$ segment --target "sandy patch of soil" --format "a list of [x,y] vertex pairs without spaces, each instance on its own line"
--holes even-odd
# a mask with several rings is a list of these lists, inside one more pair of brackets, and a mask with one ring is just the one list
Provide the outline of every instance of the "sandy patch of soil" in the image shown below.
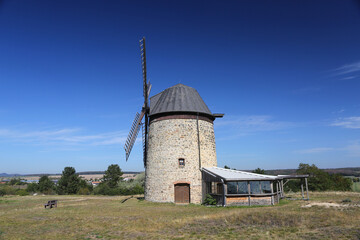
[[338,203],[322,202],[312,202],[302,206],[300,207],[305,208],[309,208],[315,206],[328,208],[333,207],[347,208],[348,207],[360,207],[360,205],[358,204],[342,204]]

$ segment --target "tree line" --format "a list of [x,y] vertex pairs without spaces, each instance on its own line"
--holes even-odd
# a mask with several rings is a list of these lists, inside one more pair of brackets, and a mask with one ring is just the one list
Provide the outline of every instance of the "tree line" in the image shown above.
[[[308,164],[300,163],[296,173],[300,175],[309,175],[308,182],[308,186],[310,191],[351,191],[351,189],[353,182],[351,178],[345,177],[339,174],[331,174],[320,169],[314,164],[310,165]],[[289,182],[283,187],[287,190],[298,191],[299,188],[300,190],[301,180],[294,180]]]
[[[297,175],[309,175],[308,182],[308,187],[310,191],[351,191],[353,183],[359,181],[359,178],[353,178],[345,177],[340,174],[336,173],[329,173],[323,170],[318,168],[315,164],[310,165],[308,164],[300,163],[296,172]],[[290,179],[284,187],[284,191],[289,191],[298,192],[301,188],[301,184],[304,184],[304,179]],[[267,174],[265,169],[257,168],[251,172],[261,174]],[[224,168],[227,169],[231,169],[229,166],[225,165]],[[231,168],[235,171],[237,169]]]
[[26,188],[18,189],[14,186],[19,185],[25,185],[26,183],[22,182],[19,178],[11,179],[7,185],[0,188],[0,196],[5,195],[24,195],[40,193],[45,194],[57,194],[62,195],[75,194],[86,195],[90,194],[113,195],[123,195],[144,194],[144,181],[145,179],[144,174],[140,174],[134,179],[124,182],[122,177],[123,173],[118,164],[111,164],[107,169],[99,185],[95,187],[89,182],[81,178],[73,167],[65,167],[60,178],[56,183],[47,175],[45,175],[40,178],[38,183],[29,183]]
[[[13,178],[4,186],[0,186],[0,196],[5,195],[25,195],[37,193],[66,195],[67,194],[78,194],[85,195],[89,194],[102,195],[125,195],[144,194],[145,177],[144,173],[138,175],[134,180],[124,181],[122,177],[123,173],[120,167],[116,164],[109,165],[99,185],[95,187],[92,184],[81,178],[73,167],[65,167],[59,180],[55,183],[46,175],[42,176],[37,183],[33,183],[27,184],[26,190],[20,186],[26,184],[18,178]],[[315,165],[300,163],[296,173],[300,175],[309,175],[308,182],[309,191],[351,191],[353,181],[359,181],[359,178],[350,179],[339,174],[330,174],[320,169]],[[303,180],[295,179],[288,182],[284,187],[286,191],[299,191]],[[252,172],[265,175],[266,171],[264,169],[258,168]],[[225,168],[231,168],[225,165]]]
[[[353,182],[352,178],[345,177],[339,174],[331,174],[323,170],[318,168],[315,164],[310,165],[308,164],[300,163],[298,168],[296,171],[296,175],[309,175],[308,182],[308,187],[310,191],[351,191],[351,189]],[[284,187],[284,191],[291,191],[295,192],[299,191],[304,180],[297,179],[293,179],[287,183]],[[258,168],[253,171],[253,173],[264,174],[267,172],[264,169]]]

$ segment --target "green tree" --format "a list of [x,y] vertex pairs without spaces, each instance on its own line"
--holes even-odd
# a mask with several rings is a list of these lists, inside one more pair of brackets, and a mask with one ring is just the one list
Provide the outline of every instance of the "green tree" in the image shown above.
[[50,194],[54,188],[54,183],[50,180],[48,176],[45,175],[43,176],[39,179],[38,188],[38,189],[41,193],[45,193]]
[[19,178],[12,178],[9,182],[8,184],[11,185],[23,185],[26,183],[21,182],[21,179]]
[[338,174],[332,174],[331,177],[332,183],[333,181],[333,187],[332,185],[333,190],[342,191],[350,191],[351,189],[352,184],[352,180],[349,178],[343,177],[342,175]]
[[230,169],[230,166],[229,168],[226,164],[224,167],[226,169]]
[[123,174],[118,164],[112,164],[110,165],[109,165],[107,170],[106,170],[102,180],[102,182],[106,184],[111,188],[115,188],[118,184],[118,182],[122,179],[121,177]]
[[308,164],[300,163],[297,172],[297,174],[301,174],[303,175],[308,174],[309,176],[309,180],[308,182],[309,186],[309,190],[316,191],[336,190],[337,191],[350,191],[351,189],[351,180],[342,176],[338,174],[330,174],[320,169],[316,166],[314,164],[310,165]]
[[254,170],[253,173],[261,174],[265,174],[265,170],[260,168],[258,168]]
[[309,190],[316,191],[323,191],[331,189],[332,182],[331,181],[329,174],[318,168],[313,164],[312,165],[301,163],[300,163],[298,168],[297,173],[303,175],[308,174],[309,176]]
[[75,194],[79,191],[80,187],[80,178],[73,167],[65,167],[62,173],[62,175],[59,181],[58,182],[57,190],[58,194]]
[[38,191],[38,184],[36,183],[29,183],[27,186],[26,191],[30,193],[34,193]]

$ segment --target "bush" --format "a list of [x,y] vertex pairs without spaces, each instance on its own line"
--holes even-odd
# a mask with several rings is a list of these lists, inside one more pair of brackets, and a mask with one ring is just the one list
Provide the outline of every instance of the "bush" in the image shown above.
[[130,193],[136,195],[139,194],[144,194],[144,188],[139,184],[136,185],[132,188],[130,192],[132,192]]
[[109,187],[108,184],[104,183],[100,183],[97,187],[94,188],[94,194],[97,195],[108,195],[112,196],[117,195],[133,195],[144,194],[144,188],[138,183],[134,185],[128,186],[126,186],[123,182],[122,185],[114,188]]
[[30,193],[36,193],[38,190],[38,184],[36,183],[31,183],[27,185],[26,191]]
[[29,195],[29,193],[24,189],[17,189],[16,191],[16,195],[23,196]]
[[15,188],[11,186],[6,185],[0,188],[0,189],[3,193],[3,195],[16,195],[16,190],[18,189],[15,189]]
[[217,203],[216,199],[214,198],[209,194],[207,194],[205,199],[204,200],[203,204],[206,205],[216,205]]
[[87,182],[86,180],[82,179],[81,179],[79,184],[80,190],[79,188],[78,194],[83,195],[88,195],[92,193],[93,191],[93,186],[92,184]]
[[78,192],[79,195],[90,195],[91,191],[86,187],[84,187],[80,188],[80,190]]
[[94,194],[101,195],[118,195],[115,188],[110,188],[107,184],[103,183],[99,184],[94,190]]
[[97,195],[107,195],[103,193],[107,191],[103,188],[106,188],[106,187],[109,188],[108,186],[105,187],[104,184],[100,183],[99,185],[94,188],[94,194]]
[[94,188],[94,194],[99,195],[97,194],[104,195],[133,195],[144,194],[145,177],[145,173],[141,173],[136,176],[136,178],[131,181],[120,181],[117,186],[113,187],[106,182],[101,182],[98,186]]
[[16,195],[25,196],[30,194],[24,189],[17,189],[13,187],[9,186],[4,186],[0,188],[0,196],[9,195]]

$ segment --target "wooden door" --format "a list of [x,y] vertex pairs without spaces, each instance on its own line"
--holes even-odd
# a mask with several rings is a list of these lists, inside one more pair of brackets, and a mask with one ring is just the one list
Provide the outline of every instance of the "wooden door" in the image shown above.
[[175,184],[175,203],[190,203],[190,185],[188,184]]

